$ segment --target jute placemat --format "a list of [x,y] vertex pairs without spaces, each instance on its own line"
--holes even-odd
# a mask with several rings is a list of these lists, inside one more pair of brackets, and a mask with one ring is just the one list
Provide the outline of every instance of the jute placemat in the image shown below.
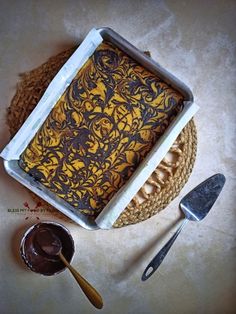
[[[176,141],[173,145],[168,153],[152,175],[127,207],[122,213],[114,225],[114,227],[119,227],[140,222],[149,218],[165,208],[179,193],[187,181],[190,175],[196,158],[197,138],[196,127],[192,119],[183,130]],[[20,75],[21,79],[17,87],[16,93],[12,100],[7,112],[7,121],[12,138],[37,104],[49,84],[58,71],[74,51],[77,47],[74,47],[52,57],[46,62],[37,68],[29,72]],[[36,201],[40,201],[43,206],[52,207],[31,192],[32,196]],[[59,215],[64,219],[69,219],[59,212],[56,214]]]

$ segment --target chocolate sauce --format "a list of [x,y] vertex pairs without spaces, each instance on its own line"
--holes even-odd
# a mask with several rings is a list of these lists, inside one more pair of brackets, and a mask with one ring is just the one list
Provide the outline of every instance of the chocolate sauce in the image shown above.
[[[47,234],[42,231],[48,230],[58,238],[61,245],[61,252],[70,263],[74,252],[74,245],[73,240],[70,234],[63,227],[58,224],[50,223],[39,223],[32,228],[26,235],[23,241],[22,240],[21,253],[22,257],[27,266],[33,271],[45,275],[52,275],[57,273],[65,269],[65,266],[58,256],[51,254],[47,254],[51,250],[45,252],[43,249],[42,244],[48,245],[50,240]],[[56,252],[53,249],[58,250],[58,246],[53,245],[51,252]]]

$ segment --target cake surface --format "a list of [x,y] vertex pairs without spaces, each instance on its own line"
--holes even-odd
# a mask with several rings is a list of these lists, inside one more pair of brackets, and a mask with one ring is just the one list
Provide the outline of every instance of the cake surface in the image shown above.
[[104,42],[96,50],[92,56],[79,71],[69,86],[54,107],[42,126],[21,156],[19,164],[23,169],[48,188],[83,213],[96,216],[104,207],[116,192],[124,185],[170,123],[181,109],[183,99],[182,95],[162,81],[155,75],[144,68],[119,49],[109,43]]

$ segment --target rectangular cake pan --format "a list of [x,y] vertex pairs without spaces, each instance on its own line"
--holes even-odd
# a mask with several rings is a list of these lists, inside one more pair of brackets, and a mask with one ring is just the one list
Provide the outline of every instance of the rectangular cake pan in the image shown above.
[[[99,229],[110,229],[118,217],[152,173],[164,157],[175,140],[181,131],[197,111],[198,107],[193,101],[193,94],[187,86],[152,59],[136,48],[118,34],[109,28],[100,28],[98,29],[92,29],[79,47],[64,65],[52,81],[36,107],[12,140],[2,151],[1,156],[4,160],[4,166],[8,174],[77,223],[83,227],[90,230]],[[36,133],[42,125],[56,102],[70,84],[73,78],[103,40],[111,43],[116,46],[144,67],[157,76],[171,87],[183,95],[184,101],[183,109],[171,123],[162,136],[154,145],[152,149],[144,160],[143,160],[127,182],[113,197],[95,219],[80,213],[79,210],[69,204],[21,169],[18,163],[20,156]]]

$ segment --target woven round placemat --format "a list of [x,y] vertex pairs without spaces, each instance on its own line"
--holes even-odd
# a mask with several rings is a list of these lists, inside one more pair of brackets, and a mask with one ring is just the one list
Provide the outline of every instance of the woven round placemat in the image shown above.
[[[196,158],[197,138],[196,127],[192,119],[183,130],[171,148],[166,156],[151,176],[131,202],[116,221],[113,227],[119,227],[140,222],[147,219],[156,214],[167,206],[179,193],[187,181],[190,175]],[[12,138],[29,115],[36,105],[51,81],[58,71],[71,55],[77,47],[74,47],[52,57],[46,62],[37,68],[29,72],[20,75],[21,79],[17,86],[16,93],[12,100],[7,112],[7,121]],[[40,202],[44,207],[52,208],[53,207],[33,193],[30,192],[35,200]],[[64,219],[69,219],[57,210],[57,215]]]

